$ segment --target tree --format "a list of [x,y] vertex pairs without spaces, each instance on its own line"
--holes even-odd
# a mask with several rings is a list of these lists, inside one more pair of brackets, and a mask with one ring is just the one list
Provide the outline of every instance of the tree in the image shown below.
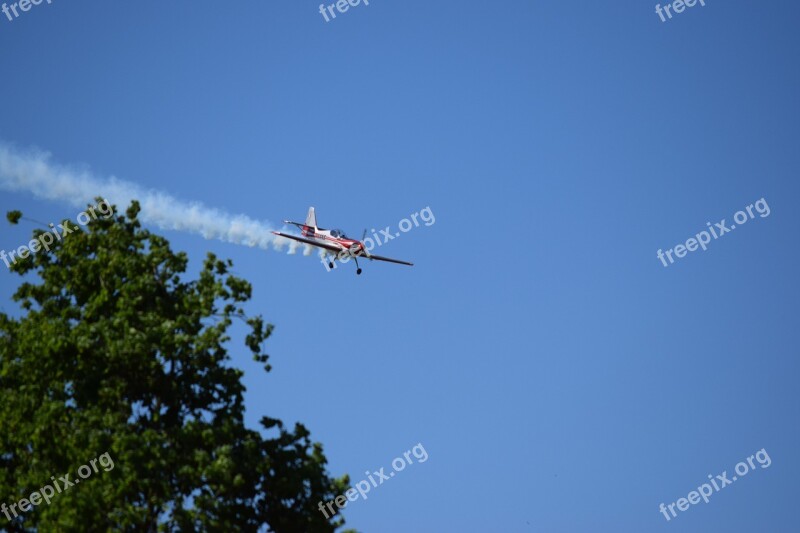
[[[83,481],[40,503],[10,522],[0,513],[0,521],[11,531],[220,531],[333,532],[345,522],[339,514],[328,519],[317,508],[319,501],[328,501],[348,489],[349,478],[332,479],[326,474],[323,449],[300,423],[290,432],[278,419],[262,418],[264,434],[244,427],[242,371],[229,366],[227,331],[233,319],[242,319],[250,327],[244,343],[269,373],[268,357],[261,348],[274,329],[259,316],[247,318],[242,305],[251,298],[251,284],[229,273],[232,263],[209,254],[196,281],[183,280],[188,261],[186,253],[173,253],[167,240],[142,228],[137,218],[140,208],[134,200],[125,213],[90,221],[84,229],[65,221],[72,233],[52,240],[36,229],[34,237],[54,244],[10,266],[19,275],[32,274],[13,295],[24,311],[19,319],[0,313],[0,503],[12,505],[69,472],[68,480]],[[97,468],[85,479],[75,470],[104,453],[113,461],[113,469]],[[14,224],[22,214],[16,211],[7,215]]]

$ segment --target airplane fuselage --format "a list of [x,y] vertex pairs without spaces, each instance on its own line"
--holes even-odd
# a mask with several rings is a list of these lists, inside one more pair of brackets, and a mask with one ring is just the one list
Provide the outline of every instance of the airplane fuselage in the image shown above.
[[343,235],[340,236],[338,230],[326,230],[305,225],[302,225],[301,232],[303,236],[321,243],[330,245],[337,246],[343,251],[347,251],[354,255],[363,255],[365,251],[364,244],[357,240],[349,238]]
[[[308,212],[305,223],[293,222],[285,219],[284,224],[290,224],[300,228],[302,236],[293,235],[288,233],[273,230],[272,233],[281,237],[297,241],[323,249],[324,258],[330,268],[334,268],[334,261],[338,260],[344,262],[351,258],[355,261],[357,269],[355,274],[361,274],[361,269],[358,265],[358,258],[363,257],[373,261],[381,261],[413,266],[413,264],[409,262],[371,254],[362,241],[355,240],[346,236],[343,231],[336,229],[328,230],[317,227],[315,211],[312,206]],[[332,255],[333,259],[328,258]]]

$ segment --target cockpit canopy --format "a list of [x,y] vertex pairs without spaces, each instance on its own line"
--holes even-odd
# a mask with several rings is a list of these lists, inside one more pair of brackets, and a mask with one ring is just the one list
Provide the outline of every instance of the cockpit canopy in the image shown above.
[[332,230],[331,231],[331,236],[335,238],[348,238],[342,230],[338,229],[334,229]]

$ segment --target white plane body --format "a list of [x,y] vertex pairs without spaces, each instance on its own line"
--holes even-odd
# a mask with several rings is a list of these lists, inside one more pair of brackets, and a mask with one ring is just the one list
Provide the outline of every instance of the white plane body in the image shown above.
[[310,206],[305,224],[285,220],[284,223],[294,225],[301,229],[302,237],[281,232],[273,231],[273,234],[308,244],[325,250],[325,254],[335,256],[329,262],[330,268],[334,268],[333,261],[347,257],[351,257],[355,260],[357,267],[357,274],[361,274],[361,269],[358,265],[357,257],[363,257],[369,259],[413,266],[413,263],[371,254],[366,248],[363,242],[346,236],[342,231],[337,229],[327,230],[317,226],[314,208]]

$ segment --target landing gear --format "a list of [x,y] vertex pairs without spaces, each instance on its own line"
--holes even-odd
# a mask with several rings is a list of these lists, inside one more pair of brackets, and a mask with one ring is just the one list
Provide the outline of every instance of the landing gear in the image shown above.
[[358,276],[359,275],[362,273],[362,269],[358,268],[356,272]]
[[359,275],[362,273],[362,270],[358,265],[357,259],[354,255],[353,258],[356,264],[357,268],[356,274]]
[[329,261],[328,265],[330,269],[333,269],[334,267],[334,263],[331,261]]

